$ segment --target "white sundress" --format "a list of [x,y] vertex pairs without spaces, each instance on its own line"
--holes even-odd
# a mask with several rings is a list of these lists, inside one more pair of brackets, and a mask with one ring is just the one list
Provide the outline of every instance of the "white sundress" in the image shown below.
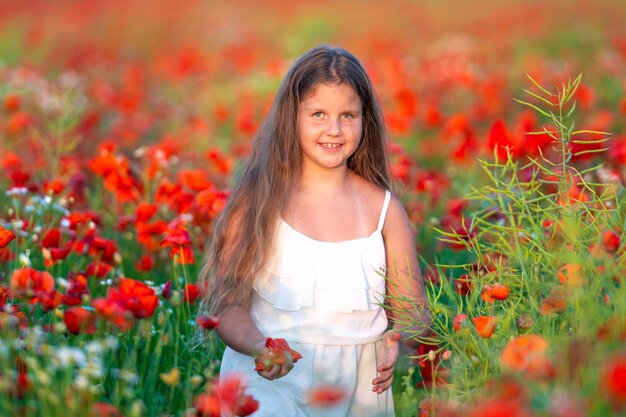
[[[264,379],[254,371],[254,360],[227,347],[222,358],[220,375],[235,373],[243,377],[247,387],[246,392],[259,401],[260,407],[253,417],[310,417],[314,416],[351,417],[390,417],[394,415],[391,389],[379,394],[372,392],[372,381],[377,375],[377,352],[388,323],[382,303],[385,290],[386,259],[382,231],[390,199],[390,192],[386,191],[377,229],[367,237],[337,242],[318,241],[297,231],[281,219],[277,229],[276,256],[268,263],[267,272],[255,285],[250,307],[251,318],[266,337],[283,338],[303,356],[286,376],[272,381]],[[342,388],[347,395],[342,402],[332,407],[322,408],[308,402],[308,393],[317,386],[328,384]]]

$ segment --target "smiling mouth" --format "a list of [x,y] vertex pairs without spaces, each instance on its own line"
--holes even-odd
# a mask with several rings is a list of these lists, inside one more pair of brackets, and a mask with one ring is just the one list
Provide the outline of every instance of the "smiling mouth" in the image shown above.
[[322,143],[321,146],[322,146],[329,149],[337,148],[337,147],[341,146],[341,144],[333,143]]

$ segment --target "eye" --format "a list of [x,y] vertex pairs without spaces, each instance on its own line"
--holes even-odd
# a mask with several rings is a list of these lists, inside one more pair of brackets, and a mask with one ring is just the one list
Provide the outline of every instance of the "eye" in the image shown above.
[[351,120],[355,118],[356,117],[352,114],[348,113],[344,113],[342,116],[344,119]]
[[321,118],[323,115],[323,113],[321,112],[316,112],[311,115],[315,118]]

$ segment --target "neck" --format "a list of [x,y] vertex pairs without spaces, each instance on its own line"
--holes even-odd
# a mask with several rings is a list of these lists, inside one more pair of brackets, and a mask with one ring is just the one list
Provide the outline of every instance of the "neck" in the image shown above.
[[330,194],[340,191],[344,191],[348,186],[351,172],[347,167],[331,169],[310,168],[304,167],[298,185],[301,190],[313,191],[321,195]]

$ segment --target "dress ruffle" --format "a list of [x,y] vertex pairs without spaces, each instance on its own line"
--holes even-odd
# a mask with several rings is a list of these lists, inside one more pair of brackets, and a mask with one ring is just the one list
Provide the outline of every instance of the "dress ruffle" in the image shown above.
[[267,267],[264,276],[259,277],[254,287],[258,294],[279,309],[290,311],[296,311],[306,307],[313,307],[320,310],[338,312],[369,311],[378,309],[384,301],[386,264],[384,256],[384,244],[380,231],[376,231],[367,237],[339,242],[323,242],[307,237],[281,221],[277,238],[281,240],[276,245],[281,251]]

